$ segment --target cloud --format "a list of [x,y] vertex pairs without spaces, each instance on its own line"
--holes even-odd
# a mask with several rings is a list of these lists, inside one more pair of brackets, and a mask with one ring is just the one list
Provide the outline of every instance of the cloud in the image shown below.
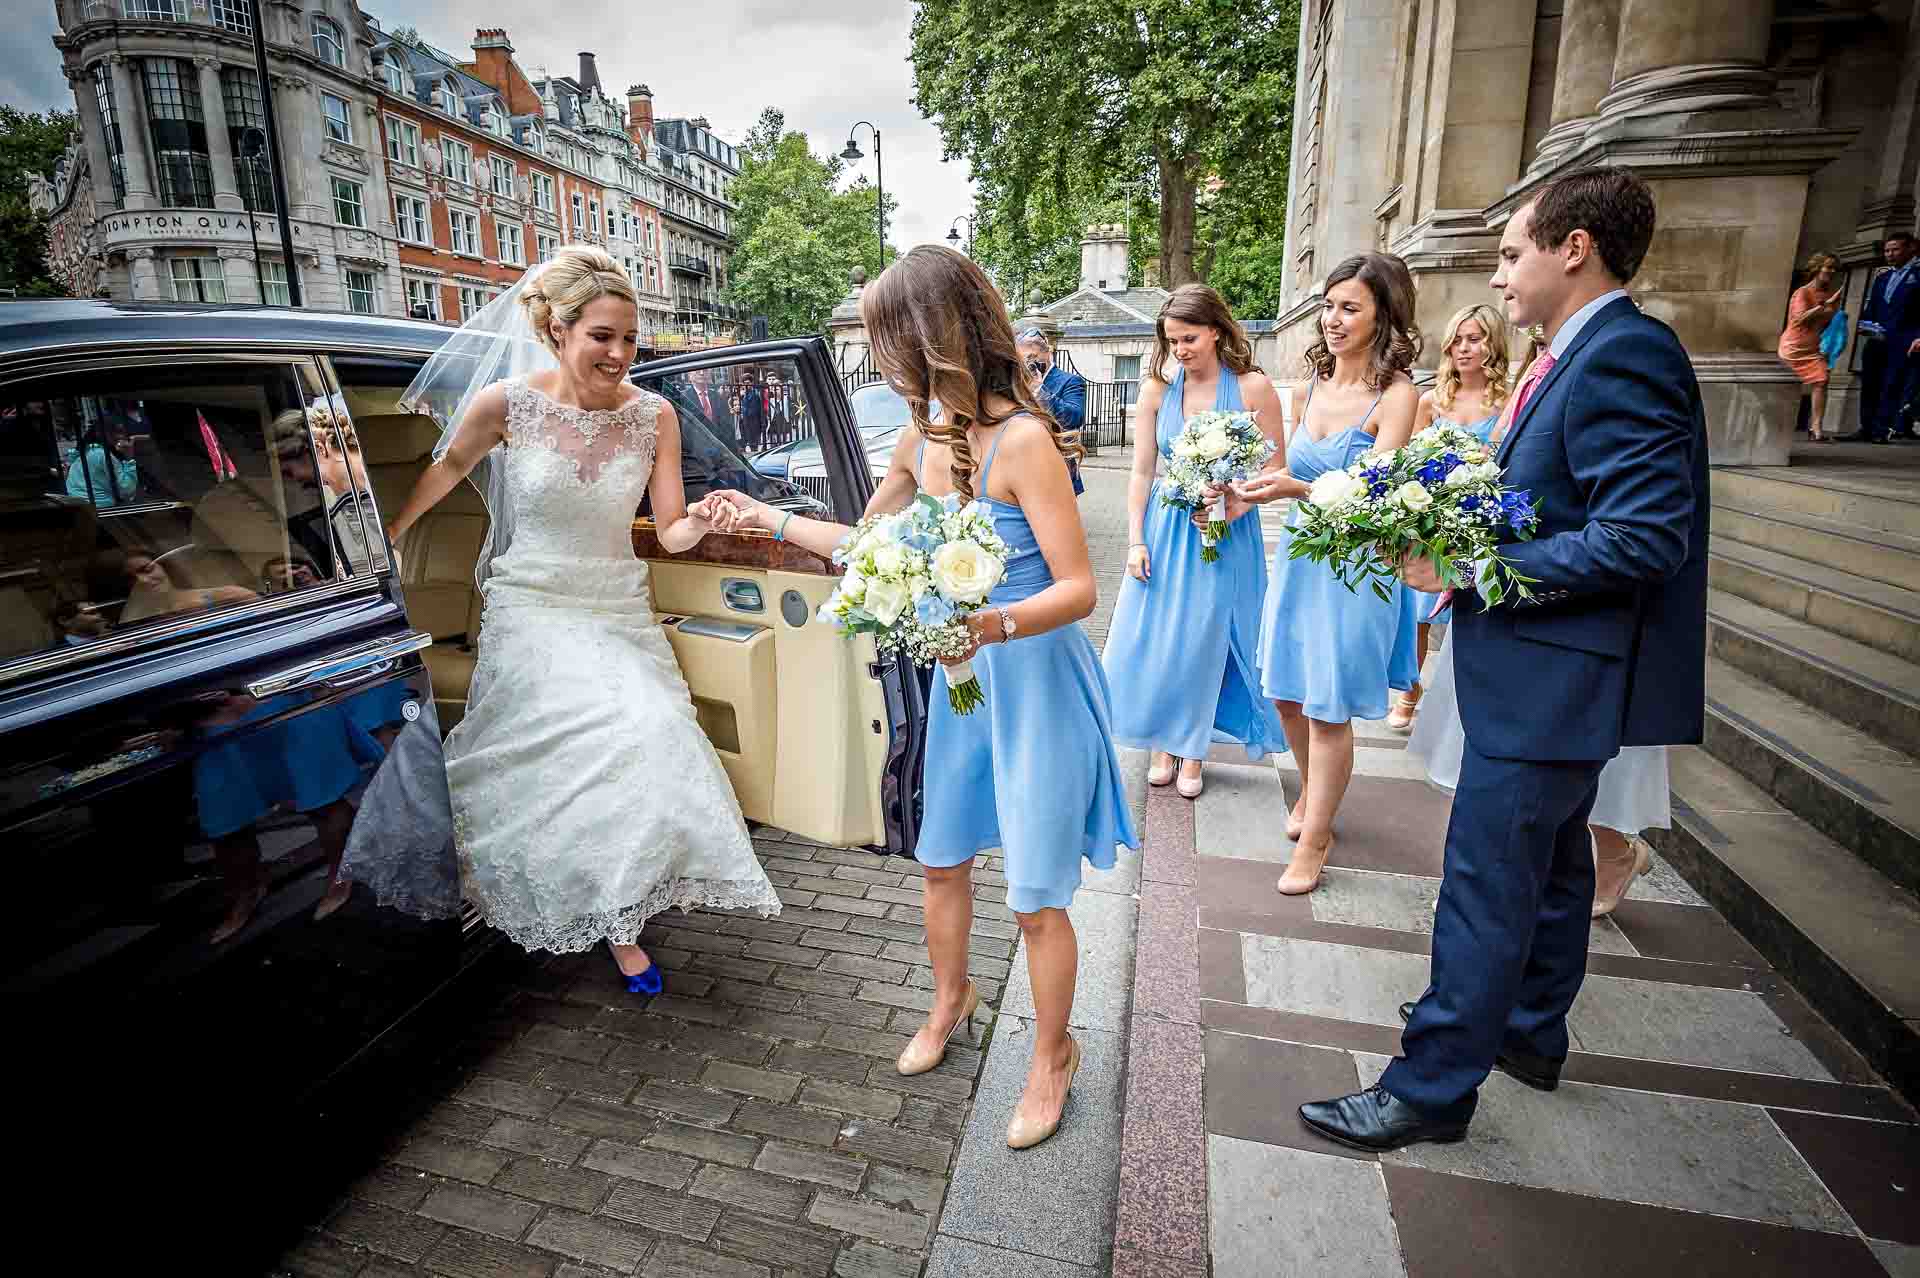
[[52,0],[31,0],[23,12],[16,12],[10,24],[10,36],[0,54],[0,102],[24,111],[42,111],[56,107],[70,110],[74,108],[73,94],[62,70],[61,54],[51,43],[58,26]]
[[[972,211],[972,183],[964,162],[942,162],[939,131],[913,107],[909,41],[913,7],[907,0],[836,0],[813,6],[770,0],[721,0],[675,9],[670,21],[653,16],[642,22],[609,21],[607,6],[554,0],[541,20],[516,25],[496,0],[424,0],[383,11],[362,3],[386,27],[413,24],[428,42],[455,56],[466,56],[477,27],[505,25],[519,64],[530,73],[575,74],[580,50],[592,50],[603,85],[616,97],[633,83],[652,88],[657,116],[705,116],[722,137],[739,143],[766,105],[782,109],[789,129],[805,132],[815,152],[839,151],[856,120],[869,120],[882,131],[882,179],[899,208],[889,226],[890,239],[902,247],[942,240],[955,217]],[[874,178],[873,148],[864,128],[859,141],[868,158],[849,166],[849,174]]]

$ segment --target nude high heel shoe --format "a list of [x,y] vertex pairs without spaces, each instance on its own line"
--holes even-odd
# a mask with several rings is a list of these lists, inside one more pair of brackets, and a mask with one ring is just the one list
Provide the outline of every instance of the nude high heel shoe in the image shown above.
[[[1056,1134],[1064,1113],[1065,1096],[1063,1096],[1061,1115],[1055,1117],[1051,1122],[1043,1123],[1025,1118],[1017,1112],[1009,1125],[1007,1136],[1007,1147],[1017,1150],[1027,1149],[1041,1144]],[[1070,1039],[1070,1053],[1067,1071],[1067,1091],[1069,1094],[1081,1062],[1081,1050],[1077,1040]]]
[[1204,772],[1190,778],[1183,774],[1179,776],[1175,784],[1176,791],[1184,798],[1191,800],[1197,799],[1203,791],[1205,786]]
[[966,1001],[961,1014],[950,1026],[937,1049],[917,1053],[912,1042],[896,1061],[897,1072],[903,1076],[913,1076],[925,1073],[937,1067],[944,1059],[948,1045],[962,1022],[968,1025],[970,1043],[977,1041],[972,1021],[979,1005],[978,988],[969,979]]
[[1620,904],[1635,879],[1649,872],[1651,868],[1651,856],[1646,846],[1636,840],[1629,843],[1630,860],[1623,862],[1600,859],[1598,840],[1592,840],[1596,864],[1596,891],[1590,917],[1597,919],[1610,915]]

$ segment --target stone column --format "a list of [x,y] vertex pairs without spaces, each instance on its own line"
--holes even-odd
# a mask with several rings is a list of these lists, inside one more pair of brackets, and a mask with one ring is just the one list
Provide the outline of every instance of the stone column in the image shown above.
[[[150,142],[144,99],[126,56],[119,54],[110,55],[109,63],[115,109],[121,128],[126,194],[125,207],[129,209],[149,209],[157,207],[159,203],[148,157]],[[139,273],[136,267],[135,278],[137,286]]]
[[249,248],[234,248],[222,247],[218,251],[228,301],[236,303],[263,303],[254,252]]
[[325,206],[330,199],[323,167],[313,161],[325,151],[319,127],[317,101],[312,92],[312,83],[302,76],[273,76],[273,82],[279,91],[275,99],[276,121],[280,137],[290,215],[301,220],[331,223],[331,210]]
[[1920,173],[1920,101],[1920,28],[1920,0],[1913,0],[1907,23],[1908,39],[1898,87],[1892,99],[1882,159],[1858,226],[1857,241],[1881,241],[1895,231],[1914,231],[1916,206],[1916,180]]
[[170,285],[163,286],[158,270],[155,250],[143,247],[126,249],[126,256],[129,266],[131,299],[138,301],[172,300]]
[[831,314],[826,324],[829,338],[834,348],[837,368],[843,373],[855,370],[866,357],[870,348],[870,342],[860,310],[860,302],[867,282],[865,268],[853,267],[850,276],[850,291]]
[[1611,89],[1598,106],[1603,116],[1616,117],[1749,108],[1770,105],[1773,80],[1765,65],[1774,7],[1773,0],[1622,0]]
[[91,73],[85,68],[69,71],[68,77],[72,86],[79,114],[93,189],[96,213],[104,213],[118,208],[120,201],[113,188],[110,153],[105,135],[105,120],[100,111]]
[[244,206],[239,190],[219,68],[219,58],[199,54],[193,59],[198,72],[203,115],[213,182],[215,208],[226,211],[241,211]]
[[1623,0],[1566,0],[1559,41],[1550,129],[1541,140],[1529,168],[1530,175],[1544,171],[1577,146],[1598,113],[1599,105],[1611,90],[1616,59]]

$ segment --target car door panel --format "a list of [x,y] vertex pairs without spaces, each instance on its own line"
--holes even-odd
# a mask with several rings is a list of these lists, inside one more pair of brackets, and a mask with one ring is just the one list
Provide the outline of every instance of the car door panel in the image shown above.
[[[833,563],[764,534],[711,534],[683,555],[664,554],[650,520],[635,528],[636,555],[649,563],[656,611],[670,622],[668,630],[702,719],[728,767],[749,817],[823,843],[910,853],[917,829],[919,737],[925,701],[911,670],[876,660],[871,638],[850,641],[817,616],[838,580]],[[702,429],[699,390],[712,396],[745,382],[776,386],[802,406],[791,420],[818,448],[826,472],[810,492],[845,522],[857,519],[874,485],[845,394],[822,341],[807,340],[762,343],[649,363],[635,380],[670,399],[696,432]],[[749,758],[771,729],[771,758]],[[770,678],[773,694],[771,711],[756,704]],[[749,636],[734,635],[725,628],[740,623],[758,628]],[[742,752],[730,756],[724,742],[739,743]],[[757,611],[742,605],[757,593]],[[704,634],[701,620],[720,624]]]

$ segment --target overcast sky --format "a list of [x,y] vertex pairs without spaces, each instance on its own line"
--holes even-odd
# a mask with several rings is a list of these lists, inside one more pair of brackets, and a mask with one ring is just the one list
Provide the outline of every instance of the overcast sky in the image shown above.
[[[567,0],[361,0],[363,9],[388,29],[411,24],[429,43],[458,58],[470,58],[473,33],[479,27],[505,27],[518,61],[528,73],[576,74],[579,50],[594,51],[604,87],[618,101],[629,84],[644,82],[653,89],[657,116],[706,116],[720,136],[738,144],[766,105],[784,109],[789,128],[807,133],[815,152],[840,150],[854,121],[868,119],[883,131],[884,187],[900,206],[888,232],[898,246],[942,241],[955,217],[971,212],[971,187],[964,162],[941,163],[938,131],[913,108],[909,51],[910,0],[832,0],[810,5],[787,0],[701,0],[661,9]],[[52,0],[16,0],[30,31],[0,48],[0,101],[31,111],[74,104],[50,39],[56,28]],[[873,177],[873,147],[864,128],[859,141],[866,156],[851,172]]]

